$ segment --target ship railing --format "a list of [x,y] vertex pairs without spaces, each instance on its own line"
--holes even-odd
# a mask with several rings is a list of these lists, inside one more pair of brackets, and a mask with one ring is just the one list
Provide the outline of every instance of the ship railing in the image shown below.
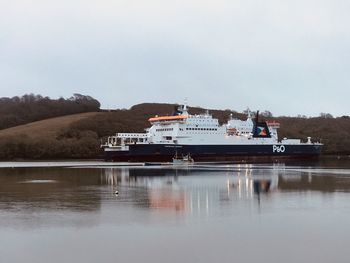
[[111,147],[122,146],[132,144],[143,144],[147,143],[148,139],[148,137],[146,133],[118,133],[114,136],[109,136],[106,143],[101,145],[102,148]]
[[141,139],[146,138],[148,137],[146,133],[117,133],[116,136],[118,138],[123,138],[125,139],[130,138],[134,138]]
[[281,142],[283,143],[281,144],[300,144],[301,142],[301,140],[299,139],[293,139],[283,138]]

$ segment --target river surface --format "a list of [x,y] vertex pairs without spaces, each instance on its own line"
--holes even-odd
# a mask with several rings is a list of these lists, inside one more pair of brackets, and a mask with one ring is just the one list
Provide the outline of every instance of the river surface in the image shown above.
[[74,164],[70,167],[56,167],[45,165],[5,164],[0,169],[0,263],[22,262],[45,263],[68,262],[221,262],[350,262],[350,162],[292,165],[283,164],[263,165],[212,165],[208,164],[188,166],[113,166]]

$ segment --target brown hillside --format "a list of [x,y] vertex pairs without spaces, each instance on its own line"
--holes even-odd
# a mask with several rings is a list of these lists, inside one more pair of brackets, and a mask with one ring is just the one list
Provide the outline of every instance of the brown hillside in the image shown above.
[[106,114],[102,112],[89,112],[87,113],[82,113],[65,116],[52,118],[34,122],[28,124],[22,125],[17,126],[1,130],[0,131],[0,138],[8,137],[11,136],[11,137],[24,135],[29,138],[35,139],[42,138],[51,138],[49,137],[55,138],[61,130],[66,128],[78,121],[83,121],[89,118],[94,117],[100,114]]

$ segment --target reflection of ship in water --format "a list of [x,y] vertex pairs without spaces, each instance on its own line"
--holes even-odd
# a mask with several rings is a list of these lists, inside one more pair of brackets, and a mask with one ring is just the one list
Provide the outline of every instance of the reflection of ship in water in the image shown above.
[[[104,174],[100,177],[102,182],[111,185],[112,189],[117,188],[125,200],[129,201],[130,200],[138,206],[150,208],[163,209],[172,209],[178,211],[183,211],[186,207],[186,202],[185,192],[177,187],[176,187],[176,177],[166,175],[162,169],[147,169],[146,171],[143,169],[133,169],[125,168],[119,169],[109,168],[104,170]],[[123,191],[124,186],[128,191]],[[148,176],[144,176],[146,172]],[[181,175],[186,174],[181,172]]]
[[[99,219],[96,211],[103,212],[104,209],[110,211],[110,206],[135,206],[142,209],[163,210],[194,214],[213,213],[227,211],[221,207],[229,207],[233,211],[237,211],[241,208],[253,207],[257,204],[266,204],[272,200],[281,197],[281,192],[303,192],[316,191],[329,194],[335,192],[350,192],[350,171],[345,169],[329,169],[277,165],[212,165],[194,165],[183,167],[166,166],[110,168],[98,169],[27,168],[19,169],[0,169],[0,211],[3,212],[0,218],[0,223],[5,224],[9,219],[3,214],[21,211],[20,215],[29,215],[39,213],[45,213],[46,218],[51,216],[50,223],[57,224],[57,218],[65,217],[67,221],[73,220],[78,213],[83,217],[84,225],[97,223]],[[33,224],[41,224],[33,217],[28,217],[33,219]],[[120,191],[118,198],[113,194],[116,190]],[[77,220],[74,224],[83,225]],[[20,222],[26,218],[20,217]]]
[[104,170],[101,180],[117,189],[126,189],[126,192],[130,191],[130,187],[137,190],[132,191],[133,196],[129,196],[131,202],[142,207],[157,209],[172,209],[177,211],[181,210],[192,213],[203,212],[208,212],[223,205],[243,206],[250,202],[254,204],[257,200],[258,205],[272,198],[279,197],[275,192],[296,192],[319,191],[325,193],[340,191],[350,191],[350,180],[337,176],[326,174],[327,170],[314,168],[305,168],[285,166],[281,163],[270,166],[244,164],[244,165],[227,166],[223,165],[209,166],[202,165],[179,169],[175,167],[121,168],[110,168]]
[[186,205],[185,194],[181,191],[172,191],[171,190],[170,195],[168,190],[162,190],[158,189],[160,190],[153,190],[149,192],[150,208],[163,209],[174,209],[178,211],[185,210]]
[[253,181],[254,189],[254,193],[260,194],[261,193],[266,193],[270,191],[271,184],[271,180],[255,180]]
[[[226,169],[204,169],[194,168],[188,169],[166,168],[150,168],[146,169],[138,168],[111,168],[105,169],[101,179],[104,182],[111,185],[115,189],[127,189],[128,193],[124,192],[135,204],[154,209],[162,209],[191,212],[191,213],[202,212],[208,212],[214,207],[218,207],[218,204],[232,202],[235,200],[240,200],[246,202],[254,201],[257,195],[270,193],[277,190],[278,182],[278,173],[269,171],[268,173],[257,170],[253,170],[250,165],[245,165],[233,172]],[[137,191],[133,191],[134,188],[140,189]]]

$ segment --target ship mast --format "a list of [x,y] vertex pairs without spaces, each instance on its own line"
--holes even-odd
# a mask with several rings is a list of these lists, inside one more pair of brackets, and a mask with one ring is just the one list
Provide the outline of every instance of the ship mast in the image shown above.
[[187,100],[185,97],[184,104],[179,106],[179,111],[183,112],[180,114],[184,116],[189,116],[189,114],[187,110]]

